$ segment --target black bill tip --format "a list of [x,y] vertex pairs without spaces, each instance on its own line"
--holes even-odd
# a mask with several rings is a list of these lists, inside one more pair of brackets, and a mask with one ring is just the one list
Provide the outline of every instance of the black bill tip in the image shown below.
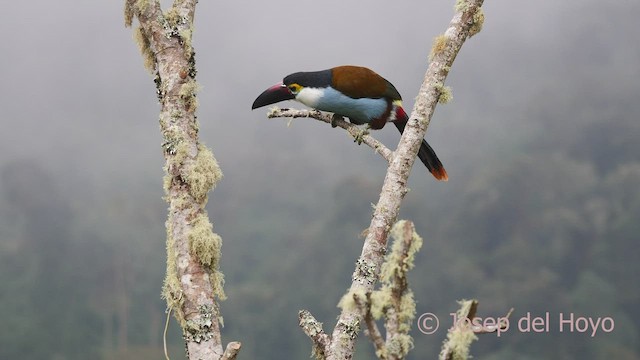
[[252,105],[252,110],[257,108],[276,103],[287,100],[293,100],[295,97],[288,88],[281,83],[279,83],[273,86],[272,86],[259,95],[255,100]]

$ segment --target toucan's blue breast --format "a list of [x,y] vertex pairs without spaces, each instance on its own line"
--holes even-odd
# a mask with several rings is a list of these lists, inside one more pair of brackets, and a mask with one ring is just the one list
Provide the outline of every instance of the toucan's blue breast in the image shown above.
[[361,98],[355,99],[345,95],[331,87],[323,88],[322,95],[314,99],[316,104],[306,104],[312,107],[322,111],[332,112],[342,116],[348,117],[352,123],[359,124],[369,123],[374,119],[379,118],[384,115],[387,110],[389,105],[387,100],[383,98],[371,99],[373,98]]

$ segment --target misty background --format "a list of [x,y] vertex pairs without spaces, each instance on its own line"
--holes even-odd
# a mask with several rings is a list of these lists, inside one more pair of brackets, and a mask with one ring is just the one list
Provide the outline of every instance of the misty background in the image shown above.
[[[640,358],[640,252],[638,244],[640,229],[640,29],[637,25],[640,2],[629,0],[606,2],[592,0],[536,1],[488,0],[483,7],[486,17],[483,31],[465,43],[446,82],[453,89],[453,102],[438,106],[426,136],[450,174],[448,183],[436,182],[418,161],[413,170],[400,218],[413,220],[425,242],[410,276],[419,314],[431,311],[441,319],[441,328],[432,336],[413,331],[415,347],[408,359],[435,358],[459,299],[478,298],[480,316],[501,317],[513,306],[513,319],[550,313],[550,332],[522,333],[514,326],[503,336],[482,335],[470,350],[477,359]],[[163,162],[155,87],[123,18],[123,1],[3,2],[0,50],[0,317],[0,359],[161,359],[165,304],[159,295],[165,270],[165,204],[162,198]],[[266,119],[266,109],[249,110],[255,96],[290,73],[353,64],[371,67],[396,85],[409,112],[423,78],[433,38],[444,31],[452,16],[453,1],[238,1],[228,2],[202,1],[197,5],[194,41],[198,72],[200,137],[213,151],[225,175],[211,195],[207,210],[223,241],[221,269],[226,276],[223,339],[242,341],[241,359],[307,359],[312,345],[296,324],[298,309],[308,309],[331,330],[339,313],[336,304],[349,285],[354,264],[386,170],[386,162],[366,146],[356,146],[346,132],[311,119]],[[614,319],[612,332],[558,332],[558,314]],[[168,338],[173,360],[183,358],[184,347],[177,323],[172,319]],[[392,126],[372,134],[394,149],[400,136]],[[372,359],[372,344],[361,334],[356,359]]]

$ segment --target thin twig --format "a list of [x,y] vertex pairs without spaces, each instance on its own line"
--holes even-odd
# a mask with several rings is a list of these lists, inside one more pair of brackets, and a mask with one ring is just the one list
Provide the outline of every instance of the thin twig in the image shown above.
[[[474,333],[477,334],[482,334],[493,333],[499,330],[502,331],[507,329],[509,325],[508,324],[508,320],[515,309],[513,308],[512,307],[504,317],[499,318],[500,323],[495,325],[497,326],[496,327],[492,329],[488,329],[484,327],[484,326],[478,329],[474,329]],[[474,318],[470,318],[471,321]]]
[[169,325],[170,317],[172,309],[170,306],[167,310],[167,315],[164,329],[163,334],[163,341],[164,353],[166,360],[170,360],[170,358],[168,354],[167,339],[167,333]]
[[220,360],[232,360],[236,359],[241,347],[241,343],[239,342],[231,342],[227,344],[225,351]]

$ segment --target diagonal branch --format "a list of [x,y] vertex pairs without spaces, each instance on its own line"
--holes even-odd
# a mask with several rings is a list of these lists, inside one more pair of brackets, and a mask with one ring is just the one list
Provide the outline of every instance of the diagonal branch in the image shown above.
[[347,131],[354,139],[361,138],[363,143],[374,149],[374,151],[382,156],[388,162],[390,162],[393,154],[393,152],[375,138],[369,135],[363,135],[363,130],[359,127],[346,121],[341,117],[328,113],[324,113],[317,110],[304,110],[290,109],[286,108],[282,109],[274,106],[267,115],[268,118],[277,118],[281,117],[298,118],[302,117],[307,118],[312,118],[341,128]]
[[469,351],[470,346],[473,341],[477,340],[477,334],[484,334],[497,332],[498,336],[509,329],[509,318],[514,310],[512,307],[504,317],[500,317],[495,325],[488,325],[484,323],[474,323],[473,320],[476,316],[478,307],[478,301],[473,299],[471,300],[459,300],[460,308],[455,315],[455,322],[452,327],[448,330],[447,337],[444,341],[439,356],[440,360],[466,359],[470,358]]
[[[439,355],[439,360],[468,359],[469,357],[469,350],[471,343],[477,339],[471,326],[461,326],[457,324],[454,324],[447,334],[447,338],[443,343],[441,351]],[[469,319],[470,322],[474,317],[477,311],[478,304],[477,300],[459,300],[460,308],[456,313],[456,319]]]
[[[444,83],[455,58],[465,40],[479,31],[483,18],[480,7],[484,0],[458,0],[455,14],[444,34],[436,38],[430,62],[408,123],[393,157],[386,175],[379,200],[376,206],[360,258],[358,259],[349,293],[366,293],[372,291],[378,278],[386,249],[388,233],[397,218],[401,202],[407,192],[407,181],[420,145],[441,95],[445,92]],[[327,356],[328,360],[338,360],[347,359],[353,356],[358,330],[363,319],[361,312],[356,308],[344,307],[332,334],[332,340]]]
[[322,323],[316,320],[308,310],[301,310],[299,313],[299,325],[307,336],[312,340],[314,349],[313,353],[315,354],[317,358],[324,358],[328,347],[330,343],[330,337],[326,334],[322,328]]

